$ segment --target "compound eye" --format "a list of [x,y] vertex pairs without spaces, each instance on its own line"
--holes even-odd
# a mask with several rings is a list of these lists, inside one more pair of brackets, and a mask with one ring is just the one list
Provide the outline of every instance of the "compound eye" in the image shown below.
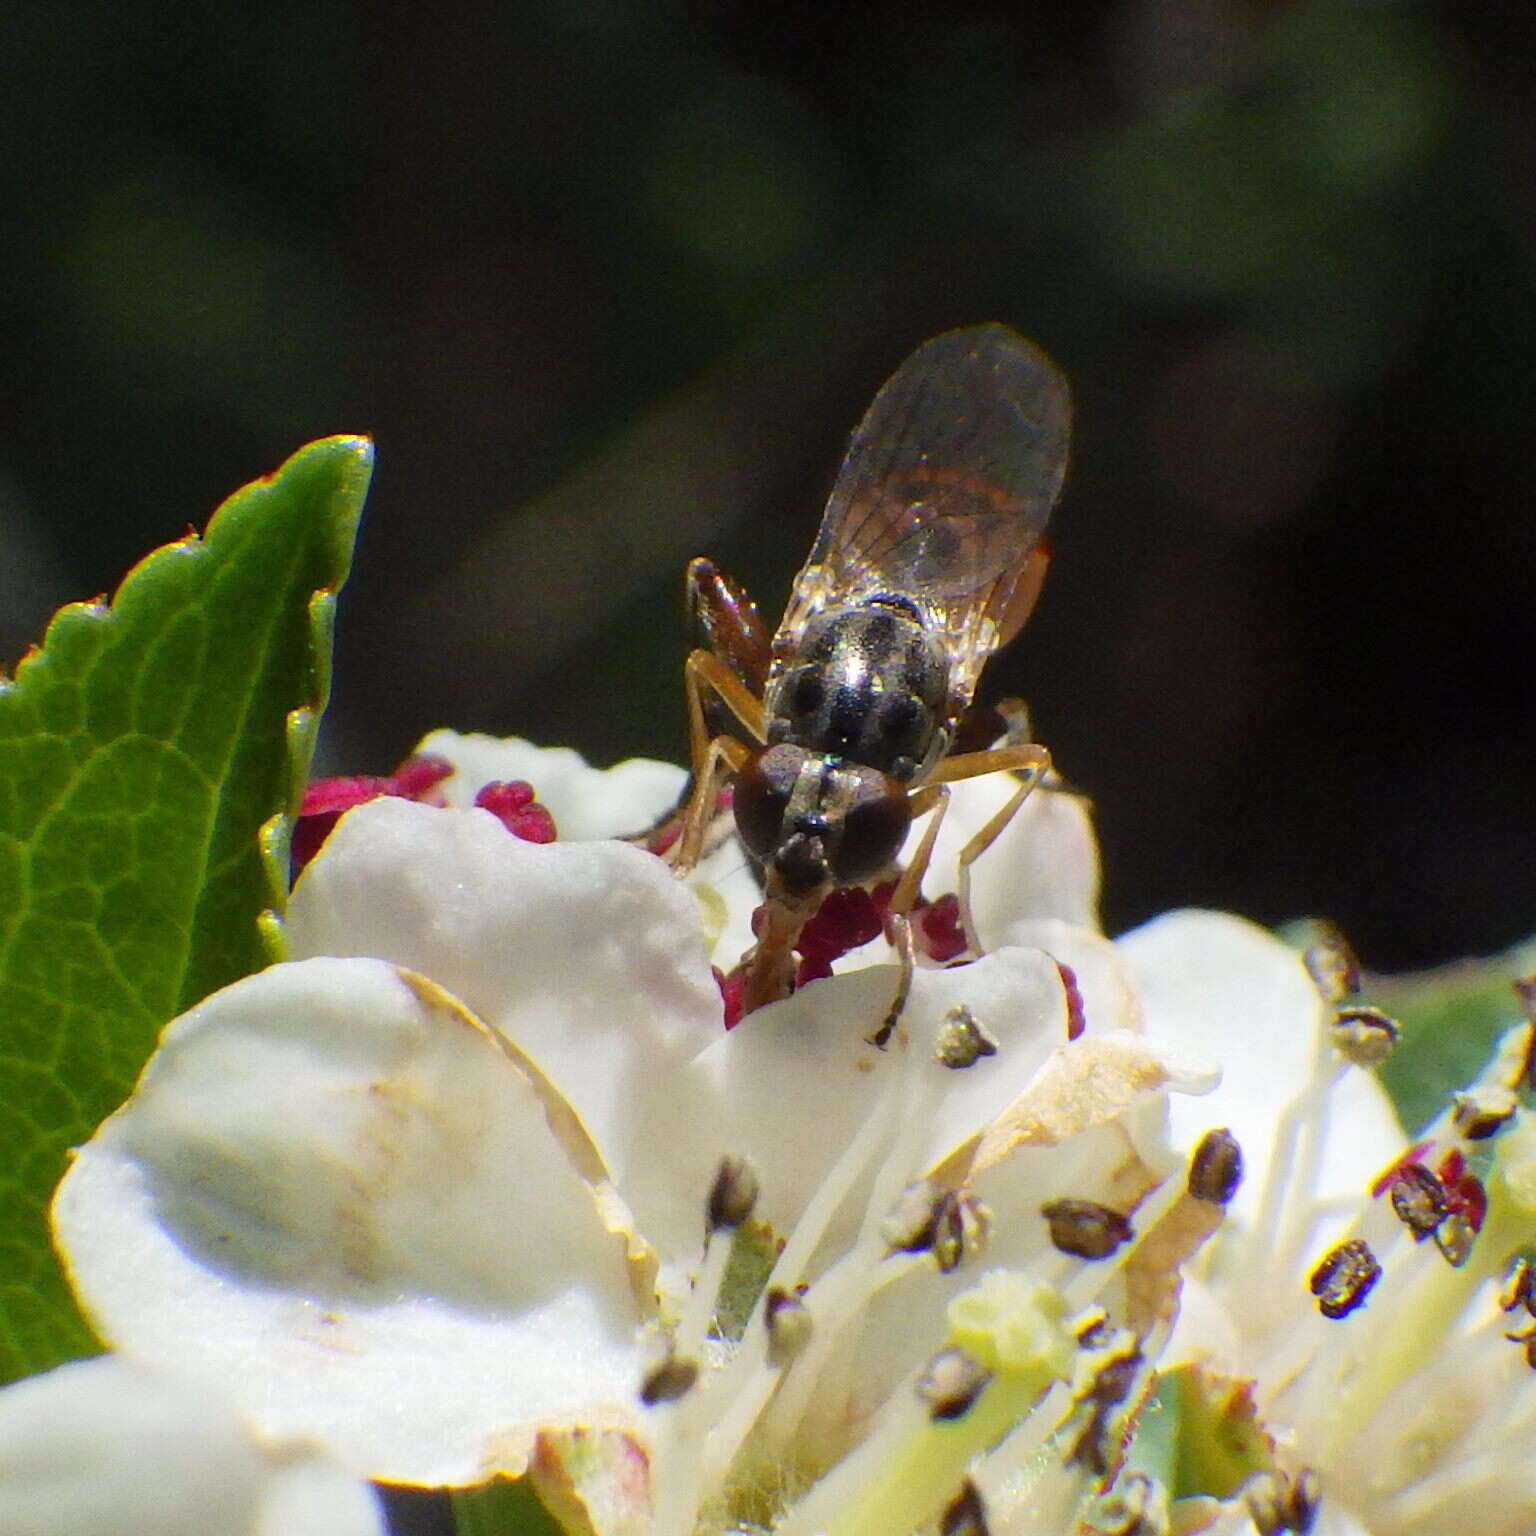
[[769,859],[781,842],[783,822],[805,755],[804,750],[786,743],[756,752],[736,774],[733,801],[738,833],[751,854],[760,860]]
[[833,863],[833,873],[840,884],[859,884],[883,872],[894,862],[907,833],[911,818],[906,788],[890,776],[871,769],[857,769],[857,782],[845,812],[841,836]]

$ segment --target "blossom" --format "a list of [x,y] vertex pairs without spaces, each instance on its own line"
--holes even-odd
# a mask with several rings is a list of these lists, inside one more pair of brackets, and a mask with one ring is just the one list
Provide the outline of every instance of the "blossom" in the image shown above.
[[154,1531],[159,1536],[382,1536],[384,1527],[373,1493],[305,1443],[267,1444],[253,1435],[217,1391],[132,1359],[108,1356],[65,1365],[0,1390],[0,1531],[7,1536],[107,1536],[130,1531]]
[[[287,921],[290,959],[217,993],[169,1025],[134,1094],[79,1153],[54,1204],[55,1235],[80,1302],[108,1342],[228,1392],[264,1436],[320,1443],[357,1476],[442,1487],[526,1474],[569,1526],[664,1535],[743,1528],[853,1536],[924,1525],[1050,1536],[1196,1493],[1184,1512],[1242,1530],[1263,1478],[1316,1477],[1327,1509],[1380,1520],[1312,1440],[1289,1373],[1250,1338],[1255,1277],[1287,1276],[1269,1311],[1295,1309],[1326,1226],[1401,1149],[1397,1123],[1370,1075],[1335,1063],[1326,1010],[1294,951],[1248,924],[1210,914],[1172,914],[1112,944],[1096,927],[1098,859],[1084,802],[1058,788],[1039,791],[973,870],[970,905],[985,956],[956,966],[933,944],[887,1051],[867,1043],[894,995],[897,973],[876,922],[807,947],[815,978],[729,1031],[718,979],[748,946],[758,887],[734,840],[724,836],[685,882],[642,845],[683,788],[679,769],[637,762],[597,771],[568,753],[437,732],[417,750],[453,765],[427,804],[388,794],[348,809],[296,885]],[[1126,1459],[1127,1442],[1170,1384],[1219,1378],[1253,1410],[1257,1451],[1231,1486],[1164,1486]],[[1004,802],[1008,782],[959,784],[930,868],[931,895],[955,880],[959,848]],[[527,783],[561,836],[530,843],[486,806],[486,784]],[[1280,1176],[1301,1180],[1313,1207],[1274,1206]]]
[[[1167,1027],[1188,1041],[1187,991],[1200,985],[1199,955],[1245,942],[1251,954],[1242,995],[1209,995],[1205,1033],[1229,1027],[1241,1009],[1244,1050],[1224,1052],[1227,1077],[1209,1105],[1235,1125],[1254,1176],[1217,1237],[1186,1269],[1183,1316],[1161,1362],[1192,1414],[1229,1441],[1248,1438],[1255,1455],[1235,1472],[1261,1471],[1251,1487],[1215,1487],[1227,1503],[1190,1528],[1242,1534],[1287,1527],[1263,1524],[1300,1487],[1329,1536],[1438,1536],[1469,1518],[1487,1536],[1524,1536],[1536,1515],[1536,1380],[1523,1337],[1530,1327],[1525,1295],[1507,1296],[1513,1264],[1536,1243],[1536,1125],[1518,1100],[1528,1083],[1533,1026],[1518,1025],[1470,1093],[1448,1096],[1445,1110],[1409,1146],[1367,1072],[1351,1062],[1352,999],[1320,1000],[1282,945],[1233,919],[1209,913],[1198,923],[1153,923],[1122,946],[1141,984],[1151,1032]],[[1189,964],[1169,964],[1182,947]]]

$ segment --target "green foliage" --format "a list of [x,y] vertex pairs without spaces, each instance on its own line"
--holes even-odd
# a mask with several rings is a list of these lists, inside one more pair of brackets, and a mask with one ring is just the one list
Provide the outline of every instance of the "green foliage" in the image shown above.
[[455,1529],[459,1536],[562,1536],[563,1528],[542,1506],[528,1477],[514,1481],[499,1479],[481,1487],[453,1491],[452,1502]]
[[1522,1017],[1512,986],[1513,981],[1536,970],[1536,939],[1500,956],[1459,962],[1422,973],[1370,979],[1370,998],[1392,1013],[1404,1027],[1396,1051],[1382,1069],[1382,1079],[1410,1135],[1443,1108],[1450,1092],[1467,1085],[1492,1056],[1500,1035]]
[[68,1153],[125,1097],[164,1023],[195,1000],[266,963],[262,915],[280,906],[286,884],[286,816],[301,790],[328,684],[334,594],[345,577],[372,460],[366,440],[335,438],[311,446],[224,503],[203,538],[191,536],[152,554],[127,576],[112,603],[73,604],[54,617],[44,642],[0,689],[0,1370],[8,1378],[93,1350],[94,1341],[74,1311],[47,1241],[45,1210]]

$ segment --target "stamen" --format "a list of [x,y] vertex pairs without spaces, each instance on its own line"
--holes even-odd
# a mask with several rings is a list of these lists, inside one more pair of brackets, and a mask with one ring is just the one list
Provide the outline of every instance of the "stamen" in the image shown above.
[[938,1033],[936,1043],[936,1055],[941,1064],[953,1070],[964,1070],[974,1065],[979,1059],[996,1055],[999,1044],[977,1021],[969,1008],[962,1004],[950,1008]]
[[1407,1164],[1399,1171],[1390,1188],[1389,1196],[1394,1213],[1413,1235],[1415,1241],[1421,1241],[1435,1233],[1451,1212],[1445,1185],[1422,1163]]
[[1188,1172],[1187,1189],[1192,1196],[1210,1204],[1226,1206],[1235,1194],[1243,1176],[1243,1159],[1239,1145],[1229,1129],[1221,1128],[1207,1132],[1193,1154]]
[[1093,1514],[1090,1527],[1095,1536],[1168,1536],[1170,1529],[1170,1515],[1167,1489],[1162,1483],[1142,1473],[1132,1472],[1119,1479],[1111,1491],[1103,1496]]
[[1054,963],[1063,987],[1067,1010],[1066,1037],[1069,1042],[1079,1039],[1087,1028],[1084,1002],[1075,972],[1071,967],[1058,960]]
[[690,1392],[698,1380],[699,1366],[696,1360],[669,1355],[645,1375],[639,1393],[642,1403],[648,1406],[678,1401]]
[[1481,1141],[1493,1137],[1510,1124],[1518,1108],[1518,1096],[1509,1088],[1487,1088],[1453,1094],[1451,1120],[1456,1134],[1469,1141]]
[[727,1154],[721,1160],[706,1203],[706,1218],[708,1231],[733,1230],[751,1218],[760,1192],[760,1184],[755,1170],[746,1158]]
[[1327,919],[1316,919],[1313,926],[1317,933],[1316,941],[1304,951],[1304,962],[1322,1000],[1331,1004],[1340,1004],[1360,991],[1360,968],[1353,950],[1336,925]]
[[945,1508],[941,1515],[939,1525],[940,1536],[989,1536],[984,1504],[974,1482],[967,1478],[954,1498]]
[[783,1369],[801,1355],[810,1341],[813,1330],[812,1316],[799,1296],[776,1287],[769,1289],[763,1315],[768,1337],[767,1354],[769,1364],[777,1369]]
[[1401,1035],[1401,1029],[1397,1022],[1379,1008],[1361,1005],[1339,1010],[1335,1015],[1330,1030],[1332,1043],[1341,1056],[1355,1066],[1375,1067],[1384,1063],[1396,1048]]
[[1061,1252],[1087,1260],[1100,1260],[1111,1256],[1133,1236],[1133,1230],[1126,1216],[1096,1202],[1079,1199],[1060,1199],[1041,1208],[1048,1225],[1052,1243]]
[[1287,1533],[1305,1536],[1315,1524],[1320,1502],[1320,1495],[1315,1476],[1308,1470],[1304,1470],[1292,1481],[1279,1471],[1256,1474],[1244,1488],[1244,1499],[1258,1536],[1282,1536]]
[[963,1350],[950,1346],[931,1358],[916,1384],[917,1396],[926,1405],[930,1418],[942,1421],[958,1419],[967,1413],[992,1379],[992,1373]]
[[1309,1290],[1317,1297],[1320,1311],[1329,1319],[1342,1318],[1361,1306],[1381,1277],[1381,1268],[1366,1242],[1360,1238],[1343,1241],[1325,1255],[1310,1277]]
[[895,1252],[925,1252],[932,1248],[945,1203],[953,1192],[925,1179],[908,1184],[878,1228],[888,1250]]
[[1499,1307],[1506,1312],[1513,1311],[1523,1307],[1532,1317],[1536,1319],[1536,1268],[1528,1257],[1520,1256],[1513,1261],[1499,1296]]
[[956,1192],[945,1202],[932,1248],[934,1258],[941,1273],[952,1273],[963,1263],[979,1254],[984,1248],[991,1232],[992,1219],[990,1209],[975,1197]]

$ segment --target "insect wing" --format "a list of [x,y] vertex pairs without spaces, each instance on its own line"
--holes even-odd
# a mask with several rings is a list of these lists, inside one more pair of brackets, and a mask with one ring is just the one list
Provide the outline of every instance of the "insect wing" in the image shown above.
[[793,629],[830,603],[856,603],[885,592],[917,603],[931,626],[946,633],[967,693],[987,656],[1022,624],[1044,572],[1042,535],[1065,473],[1070,435],[1070,396],[1063,376],[1041,351],[1004,326],[988,325],[942,334],[916,350],[881,389],[851,440],[808,564],[797,579],[784,626]]

